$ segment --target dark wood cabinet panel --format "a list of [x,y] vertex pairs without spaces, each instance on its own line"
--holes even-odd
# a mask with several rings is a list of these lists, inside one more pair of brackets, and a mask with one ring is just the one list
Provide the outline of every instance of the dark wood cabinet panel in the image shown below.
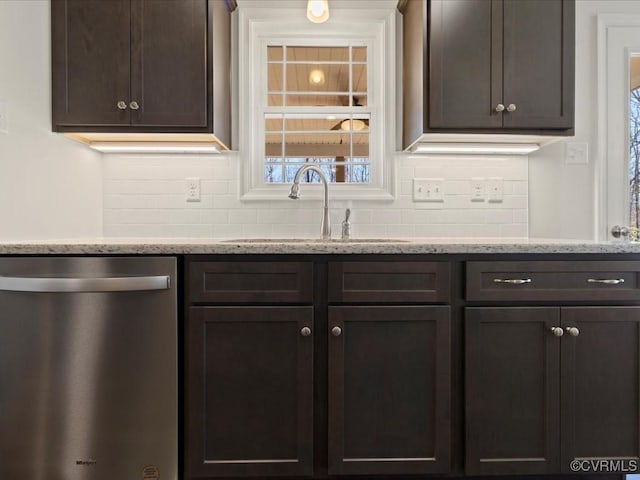
[[53,130],[64,132],[159,133],[214,133],[223,144],[230,141],[230,11],[233,2],[215,0],[52,0],[52,64]]
[[490,107],[502,102],[502,62],[500,44],[502,40],[498,26],[502,12],[491,0],[443,0],[431,2],[429,44],[430,55],[429,74],[429,82],[428,125],[432,128],[502,128],[502,117]]
[[343,306],[329,308],[329,426],[328,435],[329,457],[329,474],[408,474],[445,473],[450,470],[450,308],[446,306]]
[[[562,323],[566,333],[562,338],[562,471],[572,474],[569,463],[575,459],[635,459],[640,464],[640,351],[640,307],[565,307],[561,309]],[[567,328],[577,328],[577,336],[570,335]]]
[[568,129],[573,128],[574,114],[574,58],[575,2],[560,0],[503,0],[504,36],[501,49],[504,53],[504,62],[502,102],[505,106],[512,104],[518,108],[512,112],[502,112],[503,121],[506,128]]
[[131,0],[131,99],[138,102],[140,109],[131,112],[131,124],[141,126],[206,127],[209,95],[208,88],[209,69],[207,41],[208,14],[206,1],[200,0],[179,1]]
[[[466,362],[465,366],[467,435],[466,470],[467,474],[572,474],[571,462],[577,459],[584,461],[608,459],[640,461],[640,306],[596,306],[586,307],[466,307]],[[552,328],[558,328],[561,332],[552,332]]]
[[189,302],[228,304],[239,303],[311,303],[313,295],[313,264],[309,262],[285,262],[234,261],[230,262],[191,262],[189,270]]
[[506,261],[488,262],[467,262],[466,289],[466,299],[474,301],[602,301],[640,300],[640,261],[541,261],[510,262]]
[[450,262],[364,262],[350,261],[348,262],[329,262],[329,275],[331,279],[329,286],[329,301],[337,303],[389,303],[394,304],[447,302],[450,298]]
[[412,0],[403,3],[403,100],[404,130],[403,147],[407,148],[424,133],[503,133],[549,135],[569,135],[573,133],[574,117],[574,98],[575,0]]
[[54,127],[71,124],[96,125],[128,125],[130,121],[130,109],[122,110],[117,107],[119,100],[128,104],[130,97],[130,0],[53,0],[51,4],[52,26],[52,41],[53,121]]
[[[186,456],[188,478],[308,475],[312,474],[313,425],[313,307],[193,307],[189,309],[188,330],[188,378]],[[306,337],[301,330],[305,327],[310,329]]]
[[560,327],[560,309],[553,307],[525,308],[467,308],[465,315],[465,338],[466,472],[470,475],[514,474],[545,474],[558,472],[560,457],[560,418],[558,406],[560,395],[560,338],[551,333],[551,327]]

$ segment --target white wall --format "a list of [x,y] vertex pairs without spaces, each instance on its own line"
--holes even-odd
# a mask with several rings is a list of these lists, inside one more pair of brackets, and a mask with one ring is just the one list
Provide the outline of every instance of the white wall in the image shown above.
[[[575,137],[549,146],[530,156],[529,169],[529,226],[530,236],[584,239],[595,239],[597,234],[596,189],[596,174],[599,162],[604,161],[596,156],[597,148],[597,36],[596,21],[598,13],[640,13],[640,0],[576,0],[576,120]],[[567,141],[587,142],[589,150],[589,163],[585,165],[565,164],[565,145]]]
[[[289,200],[284,194],[281,201],[257,202],[239,202],[238,197],[238,163],[243,160],[235,153],[226,155],[201,156],[121,155],[104,155],[105,236],[172,237],[314,237],[320,234],[321,205],[319,201]],[[459,158],[451,157],[431,158],[397,155],[398,193],[395,202],[331,201],[333,237],[340,236],[340,224],[347,206],[352,209],[352,228],[354,237],[527,237],[527,157],[491,158]],[[437,209],[424,209],[433,205],[412,203],[412,181],[413,177],[426,178],[444,178],[444,203]],[[504,199],[502,203],[471,202],[471,177],[504,177]],[[198,203],[185,202],[186,177],[200,177],[202,185],[202,201]],[[305,197],[305,186],[301,187],[301,198]]]
[[102,163],[100,155],[77,143],[51,132],[50,15],[50,0],[0,0],[0,98],[7,108],[8,133],[0,133],[0,241],[46,239],[101,236],[102,231]]

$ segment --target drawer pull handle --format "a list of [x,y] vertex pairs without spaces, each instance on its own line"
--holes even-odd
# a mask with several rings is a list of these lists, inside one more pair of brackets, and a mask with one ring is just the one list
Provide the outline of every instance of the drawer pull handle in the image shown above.
[[553,326],[555,327],[551,327],[550,330],[554,335],[558,337],[562,337],[564,333],[563,329],[561,327]]
[[532,279],[528,278],[524,279],[506,279],[494,278],[493,281],[494,283],[509,284],[519,285],[523,284],[532,283]]
[[587,278],[587,283],[595,283],[611,285],[616,285],[624,283],[626,281],[622,278],[618,279],[599,279],[589,278],[588,280]]
[[566,327],[566,330],[571,336],[576,337],[581,333],[577,327]]

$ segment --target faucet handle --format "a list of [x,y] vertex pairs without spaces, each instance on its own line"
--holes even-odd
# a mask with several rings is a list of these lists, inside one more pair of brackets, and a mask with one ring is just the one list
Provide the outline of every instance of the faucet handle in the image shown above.
[[349,220],[351,212],[349,208],[347,208],[345,212],[345,219],[342,223],[342,240],[349,240],[351,237],[351,224]]

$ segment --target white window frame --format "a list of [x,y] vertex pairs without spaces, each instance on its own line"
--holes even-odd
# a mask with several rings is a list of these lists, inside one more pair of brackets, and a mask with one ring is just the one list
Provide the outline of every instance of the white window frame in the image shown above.
[[[368,104],[371,114],[369,157],[371,164],[370,184],[331,184],[331,199],[394,200],[394,168],[393,159],[398,135],[396,107],[397,72],[395,43],[398,14],[393,0],[376,0],[369,2],[353,1],[330,2],[330,20],[317,26],[306,19],[306,1],[240,0],[237,19],[238,42],[237,49],[238,71],[238,136],[240,171],[239,198],[244,201],[288,200],[289,184],[265,184],[263,166],[265,145],[264,114],[267,110],[267,47],[285,42],[290,45],[297,39],[302,46],[339,46],[346,41],[367,45]],[[306,187],[302,199],[319,199],[322,195],[322,188],[319,184]]]

